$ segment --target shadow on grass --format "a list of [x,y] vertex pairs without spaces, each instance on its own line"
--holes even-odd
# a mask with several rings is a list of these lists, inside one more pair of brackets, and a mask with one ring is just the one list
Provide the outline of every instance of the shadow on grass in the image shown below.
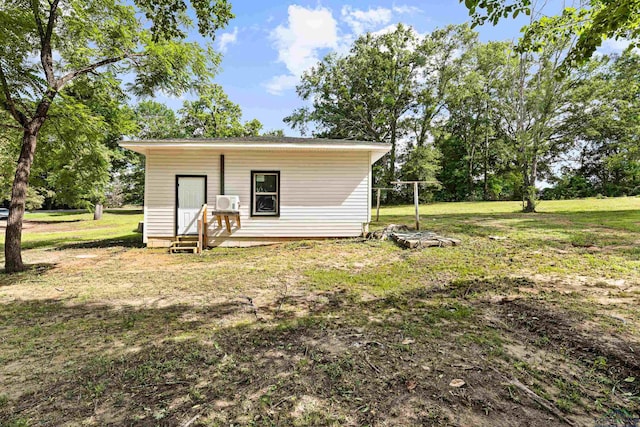
[[103,212],[115,215],[138,215],[143,213],[143,209],[108,209]]
[[[516,375],[511,358],[501,361],[502,340],[533,340],[543,333],[545,352],[561,346],[570,364],[578,370],[592,367],[571,356],[571,350],[586,347],[584,342],[575,339],[570,319],[538,307],[531,318],[524,302],[512,307],[518,316],[509,316],[511,305],[500,308],[500,322],[490,325],[480,311],[486,308],[481,301],[466,301],[471,294],[516,286],[521,283],[459,282],[452,289],[419,290],[393,295],[379,300],[361,301],[344,291],[318,293],[313,300],[301,295],[258,307],[242,299],[203,306],[180,305],[115,309],[109,305],[87,304],[72,305],[62,301],[16,301],[0,305],[0,353],[24,378],[18,399],[11,393],[0,408],[0,422],[43,421],[53,425],[90,419],[95,423],[166,425],[184,424],[195,417],[213,424],[268,425],[460,425],[452,414],[462,414],[474,425],[512,425],[516,411],[518,425],[563,425],[517,390],[504,387],[505,375]],[[537,373],[538,389],[564,380],[562,371],[552,372],[547,380],[544,373]],[[452,390],[449,381],[462,375],[471,388]],[[303,315],[280,317],[283,306],[301,308]],[[603,410],[616,405],[616,398],[612,393],[609,401],[599,395]],[[603,356],[611,368],[619,361],[615,354],[602,352]],[[541,319],[545,322],[540,332],[526,326]],[[29,366],[47,366],[51,373],[33,372]],[[592,394],[597,379],[579,391]],[[626,409],[638,410],[635,404]]]
[[51,248],[51,250],[58,250],[82,248],[84,249],[91,248],[125,247],[132,248],[136,248],[143,247],[142,238],[142,234],[135,232],[130,234],[102,239],[98,239],[82,241],[74,241],[67,237],[37,240],[22,242],[22,249],[30,249]]
[[26,213],[29,214],[34,214],[36,215],[45,214],[48,216],[60,217],[67,216],[84,214],[91,213],[87,210],[62,210],[60,211],[33,211]]
[[[76,210],[70,210],[48,211],[47,210],[41,211],[31,211],[26,214],[45,214],[48,216],[66,216],[84,214],[90,214],[93,212],[89,210],[78,209]],[[142,214],[144,210],[140,209],[104,209],[104,213],[119,215],[129,215]]]
[[136,248],[140,248],[144,247],[141,234],[134,234],[115,238],[111,238],[82,242],[62,244],[55,247],[55,250],[76,249],[85,249],[104,248],[115,247]]
[[[17,273],[14,275],[7,275],[4,268],[0,269],[0,287],[10,285],[18,284],[20,281],[20,275],[26,275],[34,273],[37,275],[43,274],[57,267],[58,264],[54,263],[39,263],[35,264],[27,264],[25,272]],[[6,279],[11,278],[11,280],[2,280],[3,276]]]
[[30,219],[24,220],[25,225],[26,224],[61,224],[74,223],[86,221],[86,220],[75,218],[77,219]]

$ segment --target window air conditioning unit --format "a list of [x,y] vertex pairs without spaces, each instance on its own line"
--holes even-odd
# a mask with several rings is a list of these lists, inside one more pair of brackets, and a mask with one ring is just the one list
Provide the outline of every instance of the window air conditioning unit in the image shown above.
[[225,211],[238,211],[240,206],[240,201],[239,196],[231,195],[216,195],[216,210]]

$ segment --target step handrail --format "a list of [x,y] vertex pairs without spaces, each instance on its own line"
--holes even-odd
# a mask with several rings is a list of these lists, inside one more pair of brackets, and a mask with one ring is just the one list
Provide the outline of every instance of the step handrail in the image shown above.
[[207,221],[207,205],[206,203],[202,205],[197,222],[197,226],[198,230],[197,229],[198,239],[198,253],[201,254],[205,244],[207,244],[208,240],[207,231],[208,226]]

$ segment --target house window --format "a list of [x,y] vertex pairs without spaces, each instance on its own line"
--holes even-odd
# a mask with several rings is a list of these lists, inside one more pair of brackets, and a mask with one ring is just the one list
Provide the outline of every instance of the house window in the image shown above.
[[252,189],[252,216],[279,216],[279,211],[280,199],[279,195],[280,189],[280,171],[251,171]]

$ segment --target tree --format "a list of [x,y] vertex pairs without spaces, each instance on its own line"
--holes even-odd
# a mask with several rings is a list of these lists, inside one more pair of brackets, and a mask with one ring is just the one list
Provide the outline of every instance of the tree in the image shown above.
[[304,75],[296,91],[303,100],[312,100],[312,106],[298,109],[284,120],[305,134],[308,124],[315,124],[315,136],[385,142],[391,144],[391,151],[383,160],[382,174],[376,173],[376,185],[387,186],[397,178],[398,146],[401,142],[408,140],[411,148],[426,145],[433,129],[433,120],[440,113],[441,105],[440,97],[447,87],[456,63],[456,50],[474,37],[463,26],[457,27],[451,26],[425,37],[419,37],[412,28],[398,25],[394,31],[380,35],[366,34],[357,39],[346,56],[329,55]]
[[[13,124],[2,123],[22,131],[22,141],[12,188],[9,218],[7,222],[5,245],[5,269],[8,273],[24,270],[21,254],[22,225],[28,184],[40,131],[61,94],[80,79],[100,80],[106,73],[118,83],[116,75],[135,75],[129,89],[138,95],[151,95],[157,88],[174,94],[190,90],[197,79],[205,80],[212,76],[215,64],[220,60],[217,54],[185,41],[186,32],[192,25],[186,13],[187,7],[183,0],[171,0],[158,4],[153,0],[136,0],[136,8],[116,0],[69,0],[61,7],[59,0],[7,0],[0,5],[0,70],[0,106],[13,118]],[[199,33],[212,37],[217,29],[225,26],[232,16],[230,6],[225,0],[213,0],[205,2],[194,1]],[[139,12],[145,13],[146,21],[139,16]],[[152,23],[150,28],[145,28],[146,22]]]
[[257,136],[262,127],[261,123],[255,119],[243,124],[241,107],[231,101],[220,85],[210,84],[200,88],[198,92],[199,98],[194,101],[185,101],[179,112],[181,116],[181,124],[187,137],[197,137],[216,138],[250,136]]
[[[163,104],[153,100],[144,100],[133,107],[133,118],[135,122],[135,129],[127,134],[140,139],[156,139],[181,138],[185,136],[184,130],[181,125],[179,118],[174,111]],[[123,204],[140,205],[144,204],[145,156],[135,152],[117,147],[112,164],[113,175],[112,186],[114,190],[121,189],[123,193]]]
[[390,154],[385,157],[384,177],[376,177],[379,185],[387,185],[396,179],[396,145],[403,131],[400,127],[401,118],[415,105],[416,82],[420,68],[425,65],[424,56],[415,48],[419,41],[411,28],[399,24],[393,32],[377,36],[368,33],[356,40],[348,55],[341,57],[334,54],[325,57],[323,61],[304,74],[297,88],[298,95],[305,100],[313,99],[313,108],[300,108],[283,120],[304,133],[308,124],[313,122],[317,127],[316,136],[325,137],[387,142],[391,144]]
[[[163,104],[153,100],[146,100],[135,105],[134,111],[137,128],[135,131],[135,137],[141,139],[157,139],[180,138],[185,137],[185,131],[180,122],[180,120],[175,111]],[[130,150],[125,151],[130,152]]]
[[[496,133],[493,125],[494,109],[499,108],[496,104],[496,92],[500,79],[499,74],[509,60],[508,55],[508,44],[501,42],[492,42],[485,44],[477,43],[461,55],[465,58],[460,63],[459,72],[444,97],[444,101],[448,116],[444,128],[448,133],[448,138],[440,144],[449,143],[458,143],[462,154],[458,168],[466,171],[466,181],[459,183],[458,191],[466,188],[465,199],[476,199],[476,181],[478,176],[482,176],[482,196],[485,201],[489,198],[489,177],[495,158]],[[458,169],[455,174],[460,174]]]
[[284,130],[282,129],[276,129],[274,130],[270,130],[263,133],[263,136],[280,137],[284,137],[285,135]]
[[640,90],[640,56],[630,51],[621,55],[594,61],[589,70],[590,78],[586,79],[575,90],[566,124],[568,136],[574,140],[574,148],[562,170],[562,176],[554,179],[556,185],[554,189],[547,192],[548,197],[560,198],[592,196],[598,194],[606,196],[615,196],[640,194]]
[[[575,75],[576,67],[586,64],[605,38],[628,39],[633,47],[637,45],[640,34],[640,3],[636,0],[591,0],[581,8],[565,7],[559,15],[550,17],[542,15],[531,20],[530,24],[522,29],[523,35],[517,47],[521,60],[531,56],[531,52],[536,52],[542,57],[549,52],[549,46],[564,46],[567,40],[575,39],[563,52],[553,60],[553,74],[557,81],[567,81],[567,76]],[[515,18],[522,12],[534,16],[531,0],[465,0],[465,4],[469,9],[475,25],[482,24],[488,20],[495,25],[501,19],[511,16]],[[527,150],[523,139],[520,152],[520,159],[533,165],[537,163],[537,150]],[[532,194],[533,189],[532,182],[533,177],[530,172],[529,177],[524,176],[528,194],[526,210],[535,210]],[[539,89],[543,92],[556,84],[550,83]],[[557,101],[550,99],[545,105],[550,106]],[[546,126],[535,126],[540,129]]]
[[580,76],[572,75],[559,77],[557,71],[560,66],[568,41],[564,44],[546,45],[542,52],[538,54],[522,52],[510,59],[502,70],[497,95],[499,106],[494,112],[499,134],[511,146],[515,162],[522,175],[524,212],[535,212],[537,195],[536,183],[543,173],[570,147],[570,142],[563,135],[563,125],[571,103],[571,90]]
[[[117,143],[123,133],[129,133],[132,125],[130,110],[126,105],[126,97],[119,89],[111,86],[107,78],[95,81],[79,78],[62,93],[49,111],[49,118],[42,127],[39,133],[39,155],[35,157],[31,170],[27,198],[27,209],[37,209],[44,203],[47,207],[60,206],[91,208],[97,203],[103,202],[105,185],[109,182],[111,164],[118,154]],[[21,145],[20,133],[16,129],[4,145],[8,154],[6,162],[0,170],[0,200],[9,200],[11,196],[11,182],[15,174],[16,165],[13,160],[19,156]]]
[[[411,149],[405,153],[404,160],[400,172],[401,179],[407,181],[426,181],[428,188],[439,188],[440,186],[436,178],[441,167],[439,162],[441,155],[438,149],[432,145],[423,145]],[[410,198],[413,194],[413,188],[410,186],[403,186],[400,191],[404,193],[404,198]],[[429,201],[432,196],[429,192],[424,191],[419,194],[421,202]]]
[[[566,72],[571,66],[584,62],[590,58],[605,38],[624,39],[631,40],[632,46],[637,45],[640,34],[640,2],[636,0],[590,0],[587,5],[579,8],[565,7],[560,15],[551,17],[543,16],[524,29],[521,44],[521,48],[525,50],[540,50],[546,43],[560,40],[572,35],[578,35],[576,43],[572,46],[564,60],[563,68]],[[474,25],[484,24],[487,20],[495,25],[500,19],[511,16],[515,18],[521,13],[532,14],[532,0],[459,0],[466,5],[472,17]]]
[[468,56],[464,54],[477,43],[477,34],[469,29],[468,25],[450,25],[442,29],[436,29],[432,32],[424,36],[417,48],[425,60],[420,72],[416,86],[416,101],[410,113],[403,118],[402,126],[408,128],[407,135],[418,148],[428,143],[430,138],[436,140],[442,138],[441,129],[438,125],[445,121],[448,114],[446,100],[456,81],[464,74],[463,70],[468,60]]

